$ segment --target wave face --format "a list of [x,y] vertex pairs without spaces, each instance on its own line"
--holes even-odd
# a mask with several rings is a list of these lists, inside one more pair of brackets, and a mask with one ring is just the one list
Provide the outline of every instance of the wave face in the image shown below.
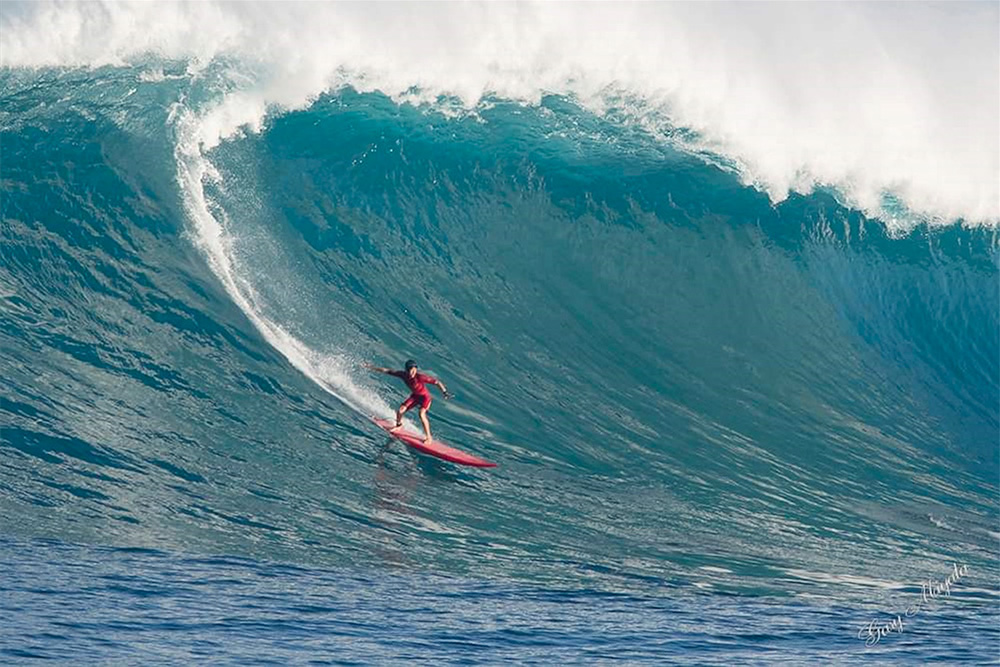
[[[643,62],[634,50],[599,68],[553,40],[564,6],[462,6],[452,21],[411,15],[417,7],[339,6],[306,22],[301,6],[275,17],[268,9],[188,4],[5,6],[0,78],[2,171],[0,534],[326,564],[421,568],[456,574],[616,589],[679,585],[708,591],[874,598],[922,580],[954,560],[968,564],[984,595],[995,588],[1000,378],[996,152],[995,128],[976,120],[995,112],[965,101],[988,93],[955,84],[955,98],[941,99],[933,77],[967,62],[943,57],[915,87],[931,98],[919,110],[900,97],[891,108],[929,114],[889,126],[879,102],[857,97],[868,126],[819,102],[870,86],[901,91],[913,64],[891,59],[913,47],[897,32],[884,36],[885,67],[900,79],[859,83],[838,69],[792,104],[763,83],[808,79],[827,57],[813,49],[788,71],[768,72],[766,49],[744,63],[746,77],[708,84],[754,44],[736,42],[705,61],[705,82],[688,86],[699,67],[664,46]],[[366,423],[367,413],[389,414],[403,392],[358,369],[361,359],[394,366],[409,356],[446,380],[458,399],[433,405],[440,437],[501,464],[495,472],[472,472],[414,457]],[[798,8],[777,27],[756,16],[766,30],[833,18],[836,31],[884,25],[886,8]],[[715,9],[629,7],[630,21],[694,38]],[[956,14],[933,8],[945,34],[997,13],[992,4]],[[724,110],[744,100],[760,146]],[[593,40],[607,7],[598,7],[573,20]],[[459,43],[436,38],[468,30],[466,19],[494,26]],[[320,58],[309,47],[324,19],[334,32]],[[997,48],[974,29],[965,48]],[[683,63],[656,79],[654,58]],[[27,48],[48,26],[52,49]],[[781,124],[801,105],[801,122],[826,129]],[[913,14],[903,28],[916,30],[930,18]],[[635,36],[608,34],[607,50]],[[481,43],[467,64],[453,56]],[[510,39],[534,49],[510,54]],[[389,39],[414,25],[412,40]],[[302,48],[288,50],[291,25]]]

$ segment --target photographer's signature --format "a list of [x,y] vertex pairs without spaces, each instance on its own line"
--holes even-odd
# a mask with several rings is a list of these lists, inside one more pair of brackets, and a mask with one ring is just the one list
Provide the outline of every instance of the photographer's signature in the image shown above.
[[858,639],[864,639],[867,647],[874,645],[891,632],[903,632],[903,618],[909,618],[919,613],[924,605],[941,596],[950,596],[952,585],[968,574],[968,565],[953,564],[953,570],[944,580],[938,583],[932,583],[929,579],[921,584],[921,595],[919,601],[906,609],[903,616],[897,615],[895,619],[881,622],[875,619],[861,629],[858,634]]

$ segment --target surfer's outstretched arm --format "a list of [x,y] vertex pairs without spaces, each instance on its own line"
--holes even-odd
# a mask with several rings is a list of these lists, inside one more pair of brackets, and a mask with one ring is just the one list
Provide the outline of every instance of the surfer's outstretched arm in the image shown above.
[[375,366],[367,362],[365,362],[361,365],[365,368],[372,371],[384,374],[392,374],[393,370],[388,368],[379,367]]

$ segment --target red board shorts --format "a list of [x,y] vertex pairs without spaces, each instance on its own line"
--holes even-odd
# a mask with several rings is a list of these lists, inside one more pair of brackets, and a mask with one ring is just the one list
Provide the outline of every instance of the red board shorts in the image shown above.
[[400,406],[408,410],[417,405],[422,409],[427,409],[431,406],[432,399],[429,394],[411,394],[402,405]]

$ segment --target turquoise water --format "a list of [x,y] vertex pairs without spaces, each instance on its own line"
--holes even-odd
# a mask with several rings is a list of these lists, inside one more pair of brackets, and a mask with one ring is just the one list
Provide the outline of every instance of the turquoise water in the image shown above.
[[[860,212],[835,187],[775,200],[742,179],[729,158],[697,149],[698,133],[664,121],[655,135],[613,107],[597,114],[570,94],[546,93],[534,105],[489,95],[470,111],[448,99],[410,104],[362,86],[332,87],[293,109],[271,108],[256,128],[221,137],[205,133],[217,100],[241,86],[234,62],[216,58],[199,70],[182,60],[146,58],[122,65],[0,69],[0,557],[7,575],[1,606],[18,618],[0,637],[3,660],[186,662],[209,655],[228,662],[356,661],[689,662],[708,664],[851,662],[996,662],[1000,510],[1000,296],[996,224],[933,224],[886,195],[905,225]],[[406,393],[401,384],[364,372],[361,361],[396,366],[411,357],[447,382],[456,399],[435,401],[431,415],[439,438],[500,464],[493,470],[468,470],[411,453],[367,421],[368,413],[389,414]],[[969,568],[949,597],[934,602],[870,649],[856,634],[873,618],[891,620],[920,597],[923,582],[945,580],[955,563]]]

